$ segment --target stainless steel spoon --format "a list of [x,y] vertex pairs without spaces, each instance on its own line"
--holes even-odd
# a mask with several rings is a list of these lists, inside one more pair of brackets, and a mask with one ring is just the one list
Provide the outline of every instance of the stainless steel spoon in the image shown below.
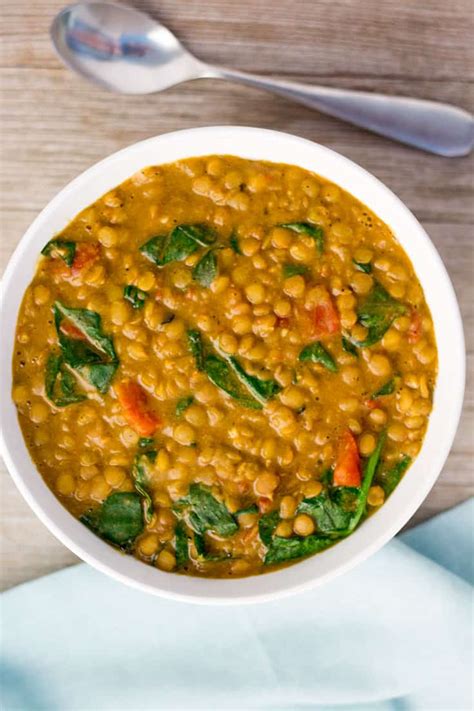
[[474,119],[465,111],[450,105],[411,98],[398,97],[282,81],[204,63],[188,52],[168,29],[149,16],[123,5],[106,2],[83,2],[66,7],[55,18],[51,27],[51,39],[61,59],[78,73],[110,90],[128,94],[146,94],[160,91],[184,81],[207,77],[233,80],[273,92],[320,111],[390,138],[442,156],[451,157],[467,155],[471,151],[474,141]]

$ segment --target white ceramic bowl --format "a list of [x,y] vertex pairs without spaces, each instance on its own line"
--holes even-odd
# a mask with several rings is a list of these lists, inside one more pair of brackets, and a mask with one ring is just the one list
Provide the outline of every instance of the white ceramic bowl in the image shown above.
[[[54,535],[83,560],[116,579],[153,594],[199,603],[228,603],[264,601],[319,585],[361,562],[391,539],[417,510],[438,477],[452,444],[461,410],[464,389],[465,359],[462,324],[456,298],[449,278],[438,254],[421,225],[399,199],[377,179],[360,167],[332,150],[298,137],[273,131],[247,127],[207,127],[169,133],[131,146],[107,158],[80,175],[57,195],[35,220],[20,242],[7,267],[2,284],[2,341],[0,383],[2,439],[2,453],[16,485],[33,510]],[[207,154],[230,154],[246,158],[294,164],[323,176],[345,189],[374,211],[390,227],[410,258],[423,287],[434,321],[439,359],[439,371],[432,413],[422,449],[407,475],[381,509],[361,525],[352,535],[329,550],[274,573],[234,580],[206,579],[165,573],[119,552],[94,535],[63,507],[48,488],[34,466],[23,440],[11,394],[11,366],[17,315],[24,292],[32,278],[41,248],[81,210],[143,167]]]

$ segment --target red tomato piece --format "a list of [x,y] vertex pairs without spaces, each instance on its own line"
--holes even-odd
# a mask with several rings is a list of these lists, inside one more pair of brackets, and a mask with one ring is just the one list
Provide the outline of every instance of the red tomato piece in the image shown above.
[[79,243],[76,247],[75,256],[71,268],[73,276],[77,276],[83,269],[90,267],[99,257],[100,249],[98,244],[90,243]]
[[410,344],[414,344],[418,342],[422,334],[422,322],[421,317],[418,311],[414,310],[411,316],[411,322],[410,326],[408,330],[408,341]]
[[140,436],[149,437],[153,435],[157,429],[162,423],[159,417],[149,409],[146,394],[142,387],[138,384],[130,380],[126,380],[116,384],[114,389],[125,416],[130,425]]
[[340,332],[340,320],[338,312],[331,296],[327,290],[321,290],[321,297],[319,302],[313,308],[311,312],[312,326],[312,336],[317,339],[332,335]]
[[383,407],[382,406],[381,402],[378,400],[372,399],[368,399],[365,403],[366,407],[371,410],[379,408]]
[[337,460],[333,476],[333,482],[334,486],[360,487],[361,483],[361,473],[360,458],[357,444],[355,439],[350,430],[346,430],[343,434],[340,440]]

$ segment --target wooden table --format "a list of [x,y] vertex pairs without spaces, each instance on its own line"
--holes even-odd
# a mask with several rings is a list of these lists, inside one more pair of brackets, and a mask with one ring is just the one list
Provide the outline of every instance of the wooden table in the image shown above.
[[[1,263],[3,267],[29,223],[58,190],[89,165],[130,143],[174,129],[213,124],[238,124],[268,127],[300,135],[334,148],[371,171],[397,193],[422,222],[438,248],[454,282],[463,313],[471,367],[473,346],[472,231],[472,158],[442,159],[404,147],[271,95],[221,81],[199,80],[157,95],[137,98],[109,94],[82,81],[64,68],[54,54],[47,34],[50,21],[63,4],[60,0],[5,0],[2,11],[0,77],[2,95],[2,219]],[[451,102],[472,111],[473,105],[469,71],[474,66],[472,47],[472,8],[469,0],[428,0],[424,2],[389,0],[246,0],[230,4],[224,0],[143,0],[134,4],[161,19],[201,58],[240,69],[333,86],[397,93]],[[53,537],[27,507],[3,467],[1,472],[2,534],[1,584],[5,588],[76,562],[76,558]],[[473,380],[468,385],[463,419],[451,454],[438,482],[413,520],[420,521],[467,498],[472,492]]]

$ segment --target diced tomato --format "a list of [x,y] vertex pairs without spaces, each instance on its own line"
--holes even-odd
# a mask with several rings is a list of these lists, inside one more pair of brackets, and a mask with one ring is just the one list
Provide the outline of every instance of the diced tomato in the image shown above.
[[268,513],[271,509],[273,505],[272,501],[270,498],[264,497],[259,497],[257,501],[257,503],[260,513],[265,514],[263,513]]
[[371,410],[379,408],[383,407],[380,401],[375,399],[369,399],[365,401],[365,403],[366,407]]
[[280,328],[288,328],[290,324],[290,320],[288,318],[284,317],[277,317],[276,326]]
[[77,243],[75,255],[71,268],[73,276],[77,276],[83,269],[90,267],[98,259],[100,252],[99,245],[94,243]]
[[60,331],[65,335],[75,340],[79,340],[83,341],[87,340],[85,334],[77,327],[69,321],[63,320],[60,326]]
[[334,486],[360,487],[361,483],[361,473],[360,458],[357,444],[355,439],[350,430],[346,430],[343,434],[340,441],[336,465],[334,470],[333,479]]
[[317,339],[332,335],[340,332],[340,322],[339,315],[332,298],[328,291],[322,287],[320,301],[311,309],[312,331],[312,336]]
[[408,340],[410,344],[414,344],[418,342],[422,334],[422,322],[420,314],[417,310],[413,310],[411,318],[411,322],[410,326],[408,330]]
[[125,416],[131,427],[140,435],[144,437],[149,437],[153,435],[157,429],[162,423],[159,417],[149,409],[146,394],[142,387],[138,384],[130,380],[126,380],[116,384],[114,389]]

